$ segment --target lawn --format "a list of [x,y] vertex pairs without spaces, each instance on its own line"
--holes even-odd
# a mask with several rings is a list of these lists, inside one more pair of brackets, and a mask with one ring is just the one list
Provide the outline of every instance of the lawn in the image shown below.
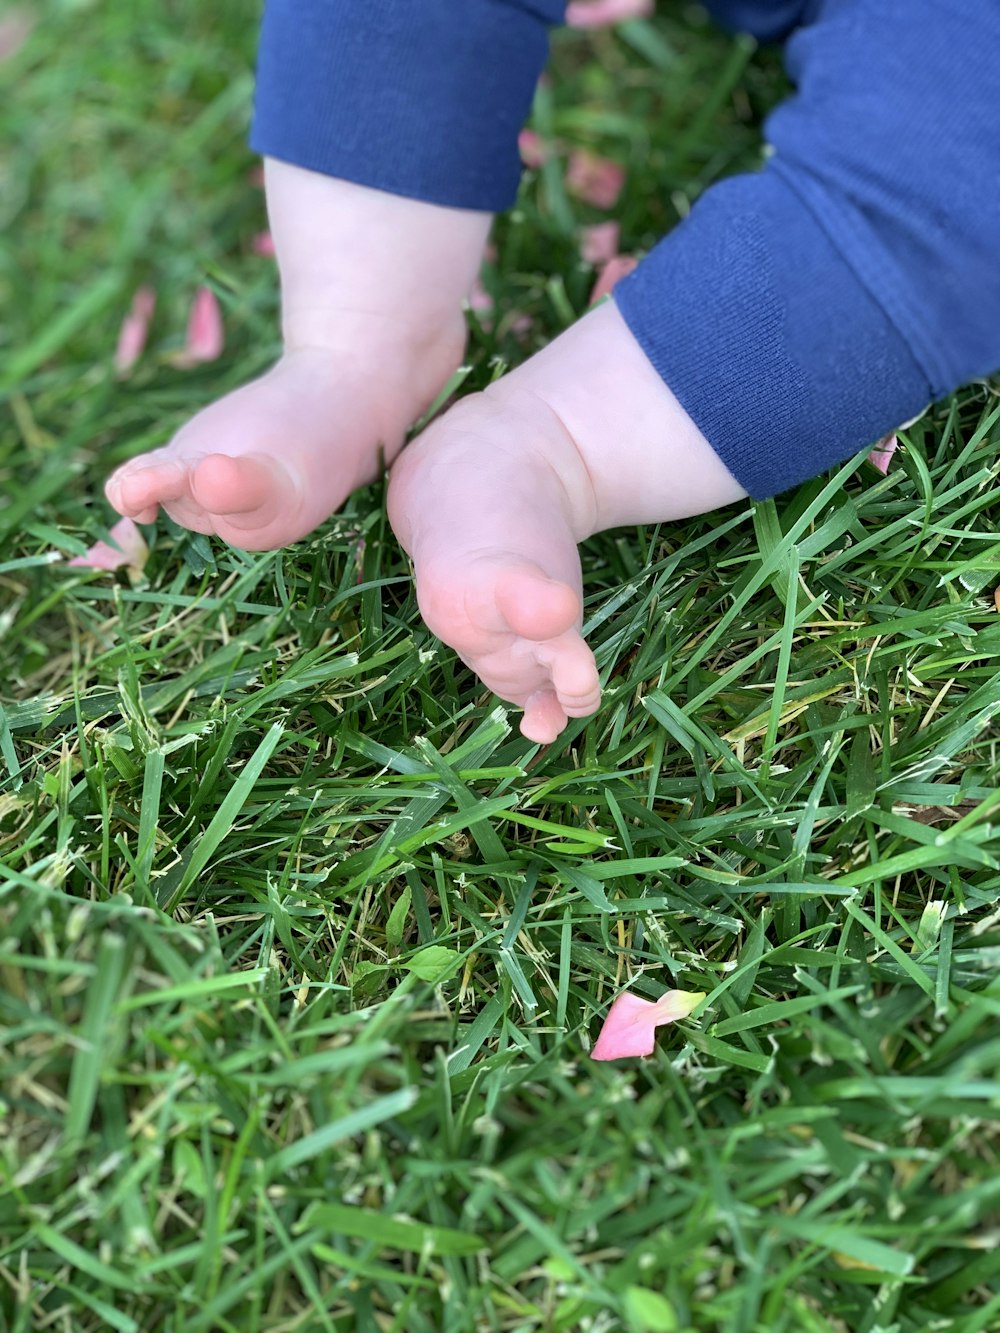
[[[0,1329],[13,1333],[605,1331],[632,1333],[985,1333],[1000,1329],[1000,911],[998,737],[1000,396],[991,384],[972,384],[906,429],[885,477],[862,457],[786,496],[666,527],[604,534],[585,549],[588,632],[607,688],[601,712],[543,750],[421,625],[406,563],[386,524],[382,486],[361,493],[310,539],[282,552],[248,555],[159,522],[141,575],[66,568],[111,522],[100,484],[114,463],[164,440],[195,409],[264,368],[278,351],[274,265],[253,249],[266,218],[246,145],[257,9],[247,1],[45,0],[26,46],[0,63],[0,781]],[[620,209],[623,251],[647,249],[713,179],[759,162],[761,117],[785,92],[778,57],[714,30],[695,6],[663,4],[658,18],[595,34],[559,33],[531,123],[561,152],[527,178],[483,277],[494,310],[474,312],[461,392],[486,384],[585,310],[595,273],[579,256],[579,228],[608,217],[564,189],[565,153],[586,146],[628,168]],[[691,1017],[662,1030],[653,1057],[597,1064],[588,1055],[611,1001],[625,987],[649,999],[672,987],[708,995]],[[198,286],[217,294],[228,335],[222,359],[187,371],[172,364]],[[126,379],[111,364],[120,320],[141,283],[159,294],[148,350]]]

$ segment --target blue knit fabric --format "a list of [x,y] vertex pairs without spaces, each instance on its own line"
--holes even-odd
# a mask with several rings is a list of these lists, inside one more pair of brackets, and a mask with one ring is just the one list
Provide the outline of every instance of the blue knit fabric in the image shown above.
[[[1000,368],[1000,0],[710,0],[717,18],[767,40],[788,36],[786,62],[797,91],[771,115],[765,128],[770,151],[761,171],[718,183],[615,291],[615,301],[642,348],[735,477],[753,496],[768,496],[838,463],[952,388]],[[518,181],[516,138],[547,52],[547,27],[561,20],[565,0],[268,0],[261,46],[253,144],[260,152],[377,188],[456,207],[497,210],[512,203]]]
[[257,152],[326,174],[427,202],[497,212],[513,203],[521,172],[516,138],[530,110],[535,86],[548,54],[548,27],[562,21],[566,0],[267,0],[259,49],[252,146]]
[[725,26],[734,30],[747,32],[764,42],[773,42],[784,38],[796,27],[812,19],[821,0],[703,0],[708,10]]

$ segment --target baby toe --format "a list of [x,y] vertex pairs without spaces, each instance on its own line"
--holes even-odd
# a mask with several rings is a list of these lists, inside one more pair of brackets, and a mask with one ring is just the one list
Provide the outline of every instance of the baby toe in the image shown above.
[[109,479],[107,494],[115,508],[135,519],[142,513],[155,512],[157,506],[190,498],[189,472],[185,465],[173,459],[128,465]]
[[568,716],[577,717],[588,716],[597,711],[601,697],[600,682],[593,654],[584,640],[576,633],[566,636],[550,651],[548,665],[553,685],[561,706]]
[[192,474],[192,492],[197,501],[206,511],[233,519],[241,515],[254,515],[254,526],[261,526],[282,508],[286,497],[275,467],[269,460],[253,456],[236,457],[215,453],[200,460]]
[[524,714],[520,726],[521,733],[528,739],[539,744],[552,744],[567,724],[567,717],[554,691],[550,689],[543,689],[535,692],[524,703]]

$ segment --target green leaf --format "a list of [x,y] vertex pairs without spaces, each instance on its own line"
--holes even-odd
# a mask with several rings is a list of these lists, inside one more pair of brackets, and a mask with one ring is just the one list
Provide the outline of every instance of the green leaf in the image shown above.
[[388,1248],[427,1255],[471,1255],[486,1248],[486,1242],[471,1233],[452,1228],[426,1224],[414,1219],[392,1216],[355,1206],[333,1202],[320,1204],[310,1210],[302,1223],[303,1229],[319,1227],[336,1234],[375,1242],[379,1248]]
[[664,1296],[648,1289],[636,1286],[629,1286],[626,1290],[624,1300],[625,1315],[631,1333],[677,1333],[681,1326],[672,1303]]
[[402,941],[411,904],[412,892],[409,886],[405,886],[400,894],[391,911],[386,923],[385,932],[387,944],[393,949],[398,949]]
[[97,966],[88,987],[82,1022],[71,1069],[65,1123],[65,1137],[68,1144],[85,1137],[97,1102],[102,1073],[105,1067],[113,1063],[111,1053],[114,1048],[119,1029],[120,1021],[115,1012],[125,973],[125,942],[119,934],[107,931],[100,938]]
[[190,1140],[181,1137],[174,1143],[173,1156],[173,1166],[176,1185],[200,1198],[205,1198],[207,1193],[207,1184],[203,1161]]
[[775,1217],[774,1222],[778,1229],[799,1241],[809,1241],[853,1261],[857,1266],[902,1277],[912,1272],[915,1262],[914,1255],[878,1241],[851,1227],[798,1217]]
[[462,961],[462,955],[455,950],[444,946],[435,945],[424,948],[407,960],[404,964],[408,970],[423,981],[435,984],[445,981],[457,971]]
[[929,900],[924,907],[917,928],[911,951],[916,954],[932,948],[939,938],[947,907],[946,902],[939,900]]
[[345,1140],[356,1136],[409,1109],[417,1098],[416,1088],[404,1088],[351,1112],[299,1139],[295,1139],[267,1160],[266,1171],[268,1179],[273,1180],[284,1175],[293,1168],[322,1156]]

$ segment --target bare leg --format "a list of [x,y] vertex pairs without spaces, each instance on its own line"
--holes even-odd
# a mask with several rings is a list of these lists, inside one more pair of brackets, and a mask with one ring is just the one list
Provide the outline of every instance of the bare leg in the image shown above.
[[460,362],[466,338],[462,304],[476,276],[491,221],[490,214],[424,204],[270,160],[266,162],[267,200],[281,278],[284,354],[270,372],[196,414],[165,447],[127,462],[110,477],[105,491],[116,511],[142,521],[152,521],[160,505],[182,526],[217,535],[245,549],[271,549],[302,537],[333,513],[352,490],[377,478],[381,458],[392,461],[410,425],[428,407]]
[[645,357],[612,302],[593,310],[548,347],[483,393],[466,398],[426,430],[397,460],[390,477],[389,516],[397,536],[414,560],[419,606],[430,629],[456,650],[492,691],[525,709],[521,730],[533,741],[552,742],[570,717],[590,715],[599,705],[600,689],[593,657],[582,637],[581,577],[577,543],[597,531],[624,525],[676,519],[713,509],[745,495]]

